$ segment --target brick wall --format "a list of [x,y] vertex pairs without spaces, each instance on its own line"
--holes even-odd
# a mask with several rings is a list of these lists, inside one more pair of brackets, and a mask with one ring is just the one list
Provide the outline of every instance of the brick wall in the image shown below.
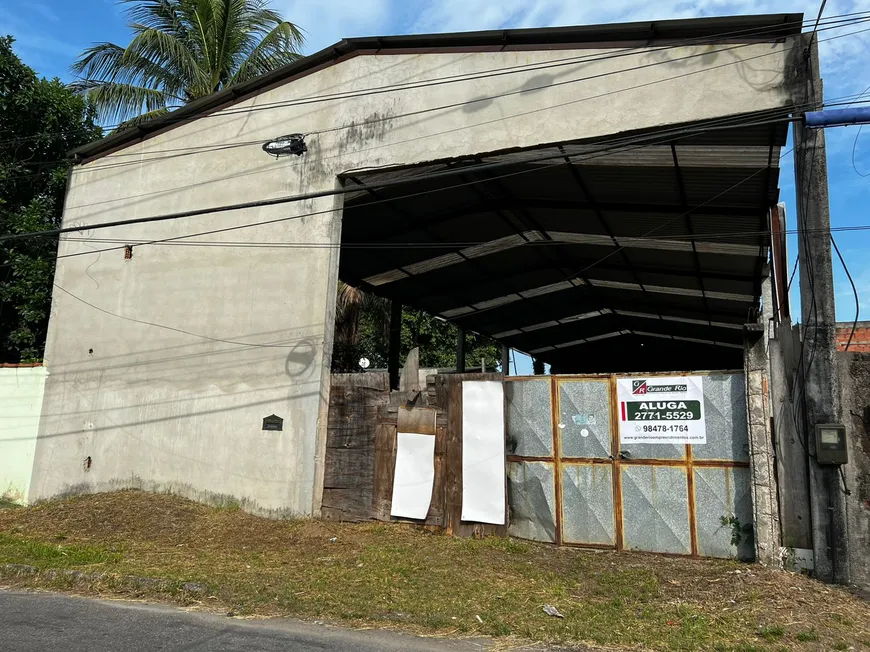
[[[870,322],[858,322],[849,348],[849,352],[870,352]],[[850,322],[838,322],[836,335],[837,349],[840,351],[844,351],[850,335],[853,324]]]

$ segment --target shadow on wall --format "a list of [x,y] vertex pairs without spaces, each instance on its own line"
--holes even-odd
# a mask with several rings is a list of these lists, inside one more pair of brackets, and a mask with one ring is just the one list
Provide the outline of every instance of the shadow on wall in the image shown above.
[[[694,67],[698,69],[667,77],[680,77],[707,69],[738,65],[741,77],[750,87],[761,90],[777,87],[783,83],[782,69],[763,68],[765,54],[746,59],[740,58],[740,49],[749,44],[721,44],[703,46],[710,50],[698,56],[676,56],[668,49],[663,48],[649,52],[638,51],[641,61],[630,68],[665,64],[685,70]],[[328,171],[330,177],[339,172],[341,165],[325,166],[326,161],[402,145],[420,139],[419,134],[404,140],[387,143],[382,142],[383,136],[394,131],[395,120],[402,116],[389,111],[373,111],[365,119],[345,125],[348,133],[335,140],[335,154],[329,155],[315,138],[310,144],[318,156],[290,162],[297,166],[314,165],[320,171]],[[498,94],[527,94],[532,95],[558,84],[581,83],[585,78],[562,80],[595,62],[585,63],[581,59],[565,66],[564,72],[538,74],[513,89]],[[128,197],[139,201],[128,201],[115,208],[127,210],[150,197],[169,196],[193,188],[225,183],[231,180],[256,175],[274,169],[274,162],[265,161],[255,169],[180,188],[164,189]],[[169,151],[151,157],[111,163],[97,161],[82,169],[89,170],[120,168],[119,174],[123,174],[125,166],[146,166],[149,161],[157,163],[163,158],[175,158],[195,155],[198,151],[182,153]],[[422,136],[426,138],[435,138],[459,131],[554,109],[549,105]],[[469,114],[478,112],[492,105],[496,101],[490,96],[478,96],[462,103],[453,109]],[[276,133],[264,131],[258,136],[247,134],[248,141],[236,144],[215,143],[210,151],[240,146],[259,147]],[[207,120],[202,120],[202,129],[191,132],[184,131],[184,138],[206,135],[212,131]],[[103,214],[105,209],[98,208],[92,211],[77,215],[78,223]],[[294,116],[295,121],[302,121],[320,111],[315,104],[311,109]],[[406,122],[401,127],[412,131],[430,119],[424,117],[413,122]],[[69,207],[76,211],[107,202],[96,202]],[[769,78],[760,81],[751,77],[748,70],[757,76],[760,72],[769,72]],[[592,97],[582,97],[556,106],[579,103]],[[613,74],[618,71],[609,71],[596,75],[588,75],[590,79]],[[355,148],[370,142],[372,147]],[[114,175],[100,175],[108,179]],[[771,45],[772,51],[778,46]]]
[[[764,63],[767,53],[745,59],[740,56],[740,49],[752,45],[757,45],[757,42],[747,44],[712,44],[697,46],[705,51],[698,54],[676,56],[668,49],[655,50],[645,57],[646,61],[641,65],[650,65],[665,64],[684,69],[694,68],[698,70],[709,68],[715,69],[735,65],[741,78],[749,87],[761,91],[771,90],[783,84],[784,80],[782,68],[764,67]],[[756,78],[761,73],[770,73],[765,79],[750,79],[750,71]],[[779,45],[770,44],[772,54]],[[797,40],[794,47],[799,48]]]

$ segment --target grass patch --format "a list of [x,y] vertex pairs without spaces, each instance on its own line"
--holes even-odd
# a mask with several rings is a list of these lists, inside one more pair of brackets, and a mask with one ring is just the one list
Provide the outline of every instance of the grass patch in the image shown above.
[[758,632],[759,636],[765,641],[771,643],[779,641],[785,634],[785,629],[781,626],[769,626],[760,628]]
[[[448,635],[472,634],[506,636],[558,644],[665,650],[774,650],[783,645],[796,650],[830,649],[841,641],[856,646],[870,637],[870,606],[841,590],[821,585],[806,577],[725,560],[691,560],[633,553],[598,552],[556,547],[505,538],[459,539],[404,524],[340,524],[309,520],[270,520],[254,517],[229,504],[216,509],[162,494],[127,491],[73,498],[0,513],[0,560],[46,568],[99,569],[117,577],[134,576],[168,579],[174,587],[193,581],[208,585],[207,597],[196,598],[207,608],[242,615],[284,615]],[[127,596],[123,583],[106,581],[58,588]],[[193,598],[184,591],[149,591],[140,587],[136,596],[190,603]],[[46,586],[44,576],[9,577],[3,579],[22,586]],[[814,629],[789,635],[789,628],[798,623],[817,623]],[[547,616],[542,609],[547,603],[556,607],[565,619]],[[818,620],[818,613],[841,613],[841,617]]]
[[11,509],[20,508],[21,505],[5,497],[0,496],[0,509]]
[[97,546],[76,544],[63,545],[41,542],[0,532],[0,559],[9,562],[30,565],[40,568],[83,568],[97,565],[118,563],[121,559],[121,554]]

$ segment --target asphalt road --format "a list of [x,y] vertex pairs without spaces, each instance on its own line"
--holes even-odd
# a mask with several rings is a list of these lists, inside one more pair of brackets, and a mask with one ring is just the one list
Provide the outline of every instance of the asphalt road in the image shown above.
[[486,641],[451,641],[428,639],[377,631],[355,631],[288,620],[241,620],[169,607],[132,602],[94,600],[54,594],[0,590],[0,649],[4,652],[145,652],[280,652],[481,652],[488,647]]

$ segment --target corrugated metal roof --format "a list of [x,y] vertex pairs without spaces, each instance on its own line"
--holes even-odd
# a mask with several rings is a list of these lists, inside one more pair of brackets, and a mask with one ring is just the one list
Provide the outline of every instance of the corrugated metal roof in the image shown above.
[[[737,364],[743,339],[742,326],[758,306],[762,270],[769,244],[768,209],[778,196],[778,148],[785,142],[785,130],[749,130],[750,137],[739,129],[708,144],[673,142],[679,165],[675,165],[671,142],[633,151],[624,150],[593,160],[540,167],[529,161],[553,151],[579,152],[590,144],[568,143],[486,157],[487,162],[509,161],[510,181],[487,180],[487,174],[498,177],[500,169],[461,177],[482,182],[437,193],[437,204],[426,194],[415,197],[416,185],[347,198],[343,226],[343,242],[427,243],[427,247],[403,246],[373,252],[354,248],[343,250],[340,262],[342,279],[462,324],[464,328],[497,337],[516,349],[535,353],[547,362],[575,360],[591,352],[584,344],[603,341],[593,356],[610,347],[618,353],[628,335],[655,348],[687,345],[725,348],[718,359],[724,367]],[[455,161],[416,167],[422,188],[432,189],[434,181],[451,185],[451,180],[425,178]],[[380,170],[355,176],[366,184],[394,178],[395,170]]]

